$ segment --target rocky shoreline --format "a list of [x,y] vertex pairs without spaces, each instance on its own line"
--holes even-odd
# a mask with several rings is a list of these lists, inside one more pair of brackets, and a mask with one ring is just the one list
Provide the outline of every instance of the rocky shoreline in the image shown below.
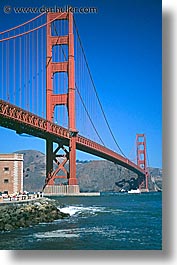
[[0,205],[0,231],[9,231],[20,228],[21,227],[27,227],[38,224],[44,222],[51,222],[58,219],[62,219],[70,216],[69,215],[69,214],[64,213],[59,210],[55,204],[55,202],[56,201],[45,198],[41,198],[43,199],[28,202],[21,204],[23,203],[4,204]]

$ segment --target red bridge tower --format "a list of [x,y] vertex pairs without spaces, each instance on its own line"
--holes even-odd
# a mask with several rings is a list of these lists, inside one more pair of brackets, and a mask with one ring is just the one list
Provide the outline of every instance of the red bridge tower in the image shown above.
[[[60,105],[66,106],[68,111],[68,129],[70,133],[69,146],[69,151],[65,148],[62,142],[58,144],[58,147],[53,151],[53,141],[50,135],[46,141],[46,183],[44,187],[46,193],[57,193],[57,188],[59,193],[63,192],[70,193],[75,193],[79,192],[79,188],[76,177],[76,141],[77,131],[75,125],[75,84],[74,49],[73,19],[73,14],[70,12],[66,13],[47,13],[47,56],[46,99],[46,117],[48,121],[53,122],[54,112],[55,106]],[[66,94],[54,94],[53,83],[53,78],[55,73],[63,72],[67,73],[68,79],[68,90]],[[52,22],[57,20],[68,20],[68,35],[62,36],[52,36],[51,27]],[[57,62],[53,61],[52,54],[52,47],[60,45],[68,45],[68,60],[64,62]],[[59,178],[68,178],[68,185],[63,186],[55,185],[55,179]],[[66,170],[65,165],[69,160],[69,170]],[[65,155],[58,154],[58,153],[62,149]],[[56,166],[55,171],[53,167],[53,162],[55,162]]]
[[147,161],[147,156],[146,143],[146,139],[145,134],[137,134],[136,137],[136,142],[137,158],[137,165],[142,168],[145,172],[145,184],[144,181],[140,184],[140,188],[145,188],[146,191],[148,191],[148,178]]

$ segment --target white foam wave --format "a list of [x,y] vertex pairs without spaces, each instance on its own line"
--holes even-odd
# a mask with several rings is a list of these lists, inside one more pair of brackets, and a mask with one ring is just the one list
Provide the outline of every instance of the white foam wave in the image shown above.
[[36,233],[34,236],[39,239],[52,238],[76,238],[81,237],[87,234],[91,234],[91,235],[95,234],[95,236],[103,236],[107,238],[107,240],[116,240],[120,241],[123,236],[124,235],[130,233],[130,231],[126,230],[118,230],[116,226],[111,226],[113,225],[109,226],[98,226],[82,228],[78,228],[64,229],[51,231],[45,232]]
[[70,216],[81,214],[83,213],[84,215],[84,213],[95,214],[99,212],[105,212],[105,208],[104,207],[100,207],[94,206],[96,207],[91,207],[75,206],[69,206],[65,207],[59,208],[61,212],[70,214]]
[[71,216],[79,212],[79,210],[80,212],[82,207],[69,206],[67,207],[60,208],[60,211],[64,213],[70,214],[70,216]]
[[79,234],[72,233],[71,230],[66,229],[64,230],[60,230],[52,231],[48,232],[40,233],[35,234],[35,237],[40,239],[45,238],[66,238],[79,237]]

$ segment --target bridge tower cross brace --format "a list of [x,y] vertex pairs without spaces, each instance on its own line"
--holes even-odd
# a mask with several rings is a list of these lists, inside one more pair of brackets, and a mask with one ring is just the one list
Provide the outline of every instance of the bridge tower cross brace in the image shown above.
[[136,137],[136,144],[137,160],[137,165],[143,169],[144,169],[145,173],[145,189],[148,190],[148,178],[147,161],[147,156],[146,143],[146,139],[145,134],[137,134]]
[[[76,172],[76,137],[78,132],[75,126],[75,80],[74,57],[74,45],[73,22],[73,14],[70,12],[63,13],[47,13],[47,51],[46,84],[46,117],[48,121],[53,122],[55,106],[60,105],[66,106],[68,111],[68,129],[70,134],[69,145],[69,152],[62,144],[58,144],[57,150],[53,150],[53,141],[49,137],[46,141],[46,184],[53,185],[56,178],[62,178],[57,176],[59,171],[63,171],[67,176],[69,185],[77,185]],[[68,77],[68,90],[66,94],[54,94],[53,85],[53,80],[54,74],[61,72],[66,72]],[[51,27],[52,22],[57,20],[68,20],[68,35],[62,36],[52,36]],[[54,62],[52,56],[52,48],[59,45],[68,45],[68,60],[65,62]],[[59,163],[56,157],[60,157],[63,155],[57,155],[57,152],[61,149],[63,149],[65,153],[64,158],[65,156],[64,163]],[[64,166],[68,160],[69,162],[69,172],[66,171]],[[57,168],[55,171],[53,168],[53,161],[57,163]]]

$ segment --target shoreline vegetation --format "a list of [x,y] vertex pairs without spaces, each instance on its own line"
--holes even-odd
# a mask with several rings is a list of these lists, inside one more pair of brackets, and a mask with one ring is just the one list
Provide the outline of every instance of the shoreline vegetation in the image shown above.
[[1,204],[0,207],[0,231],[11,231],[19,228],[28,227],[32,225],[35,225],[44,222],[51,222],[55,220],[60,219],[66,218],[70,216],[69,214],[61,212],[57,207],[55,204],[55,201],[47,198],[41,198],[37,200],[29,201],[22,203],[15,202],[13,203]]

